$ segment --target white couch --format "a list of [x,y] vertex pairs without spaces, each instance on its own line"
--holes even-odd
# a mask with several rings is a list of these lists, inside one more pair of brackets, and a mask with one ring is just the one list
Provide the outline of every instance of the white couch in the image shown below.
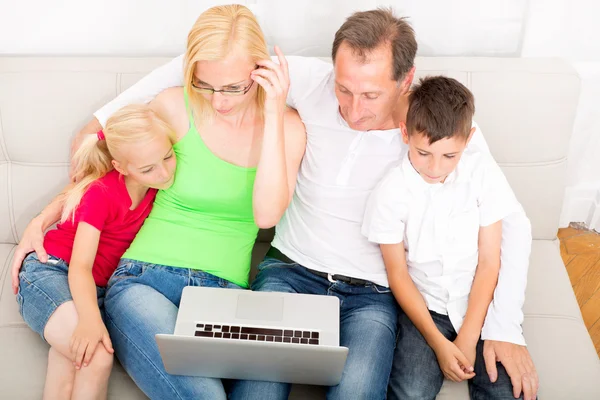
[[[543,400],[600,399],[600,362],[584,324],[559,252],[556,236],[563,195],[567,151],[579,93],[579,78],[565,62],[553,59],[419,58],[417,62],[418,75],[445,74],[464,82],[475,93],[477,110],[476,118],[495,157],[502,167],[532,222],[534,236],[523,328],[540,378],[539,398]],[[10,264],[12,253],[27,223],[66,184],[70,137],[89,120],[92,112],[124,90],[153,68],[165,62],[167,58],[66,58],[0,57],[0,399],[41,399],[46,367],[47,345],[23,323],[10,287]],[[109,390],[111,400],[145,398],[118,364],[114,369]],[[438,399],[468,399],[467,385],[446,382]],[[294,386],[292,397],[297,399],[324,398],[322,388]],[[262,232],[255,250],[255,264],[266,250],[270,232]]]

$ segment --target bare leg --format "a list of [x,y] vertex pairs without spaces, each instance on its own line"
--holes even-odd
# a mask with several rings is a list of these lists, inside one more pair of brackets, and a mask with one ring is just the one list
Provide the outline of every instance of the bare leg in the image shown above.
[[101,343],[97,348],[89,365],[76,371],[74,385],[72,395],[72,400],[101,400],[107,398],[108,381],[111,373],[113,362],[113,355],[107,352],[104,346]]
[[[74,373],[69,385],[72,391],[72,398],[77,399],[79,398],[100,399],[106,398],[108,381],[112,364],[113,356],[108,353],[101,344],[97,348],[95,353],[89,365]],[[71,361],[71,354],[69,346],[70,340],[78,322],[78,316],[74,303],[70,301],[60,305],[50,318],[44,330],[44,336],[53,349],[70,361]],[[44,398],[53,399],[59,397],[52,397],[54,393],[46,393],[45,387]],[[85,397],[77,397],[82,395],[82,388],[86,388]],[[54,373],[49,371],[47,376],[55,376]],[[80,372],[84,369],[90,369],[82,374]],[[52,384],[47,381],[46,387]],[[54,366],[49,364],[49,369]]]
[[43,396],[43,400],[67,400],[71,399],[75,377],[75,368],[73,365],[71,360],[61,354],[52,346],[49,351],[47,372]]

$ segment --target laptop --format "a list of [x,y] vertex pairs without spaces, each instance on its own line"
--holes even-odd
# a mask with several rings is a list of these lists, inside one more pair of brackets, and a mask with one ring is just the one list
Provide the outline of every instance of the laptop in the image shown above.
[[253,292],[249,290],[197,287],[186,287],[183,291],[175,327],[174,334],[157,334],[155,337],[166,371],[171,374],[235,379],[254,380],[333,386],[340,382],[349,348],[339,346],[339,299],[334,296],[326,296],[272,292]]

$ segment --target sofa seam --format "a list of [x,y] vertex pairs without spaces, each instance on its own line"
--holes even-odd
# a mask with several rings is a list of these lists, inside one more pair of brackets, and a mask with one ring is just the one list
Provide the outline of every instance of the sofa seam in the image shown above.
[[[4,272],[0,278],[0,282],[4,282],[4,280],[8,277],[6,276],[9,272],[10,267],[9,266],[10,264],[16,248],[16,245],[13,244],[11,249],[4,263],[3,267],[5,271]],[[3,298],[4,294],[4,292],[6,285],[2,285],[0,289],[0,302]],[[0,327],[2,327],[1,324]]]
[[567,162],[567,156],[557,159],[548,161],[530,162],[497,162],[499,166],[510,167],[541,167],[559,165]]
[[577,317],[564,315],[541,314],[524,314],[525,319],[526,318],[541,319],[560,319],[571,320],[577,322],[583,323],[582,319]]
[[71,165],[67,162],[29,162],[15,161],[11,161],[12,164],[23,166],[46,167],[52,167],[67,166]]
[[12,162],[7,164],[7,191],[6,191],[8,199],[9,217],[11,229],[13,237],[13,241],[16,245],[19,242],[18,237],[16,225],[16,221],[14,209],[14,203],[12,187]]
[[2,112],[0,109],[0,139],[1,137],[0,144],[0,149],[2,152],[6,161],[9,162],[11,161],[8,152],[8,148],[5,141],[4,127],[3,122],[2,116]]

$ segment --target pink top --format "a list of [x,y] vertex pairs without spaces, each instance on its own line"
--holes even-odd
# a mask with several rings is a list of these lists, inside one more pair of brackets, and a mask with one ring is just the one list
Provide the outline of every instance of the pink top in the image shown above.
[[102,287],[106,286],[110,277],[116,268],[121,257],[128,248],[151,210],[157,191],[156,189],[149,189],[143,200],[134,210],[130,210],[132,202],[123,179],[117,171],[113,170],[103,177],[92,183],[84,195],[75,213],[75,218],[57,225],[56,229],[47,232],[44,242],[44,247],[49,254],[62,259],[69,264],[78,223],[82,221],[91,225],[101,232],[99,244],[92,271],[96,285]]

